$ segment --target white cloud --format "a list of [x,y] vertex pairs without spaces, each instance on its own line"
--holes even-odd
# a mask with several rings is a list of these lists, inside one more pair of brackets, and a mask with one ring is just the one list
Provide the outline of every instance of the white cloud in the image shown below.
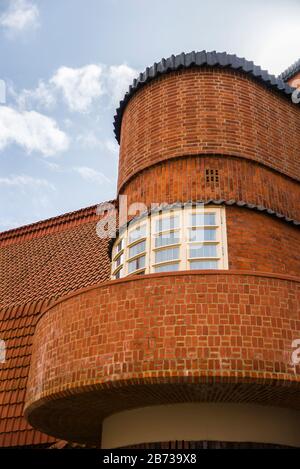
[[30,186],[30,188],[39,187],[48,188],[52,190],[55,190],[55,186],[48,181],[44,179],[34,178],[30,176],[26,175],[11,175],[13,176],[5,177],[0,177],[0,188],[1,186],[10,187],[19,187]]
[[113,154],[118,155],[119,151],[119,147],[116,141],[112,140],[106,140],[105,143],[105,145],[108,151]]
[[54,107],[57,101],[55,93],[52,87],[48,84],[40,80],[38,87],[32,90],[28,89],[23,89],[18,96],[14,91],[13,93],[17,103],[20,109],[40,108],[41,107],[48,109],[50,109]]
[[132,84],[133,80],[137,75],[137,71],[125,64],[122,64],[117,66],[114,65],[109,67],[107,71],[107,82],[108,94],[110,95],[113,105],[118,106],[121,99],[123,99],[125,92],[127,92],[130,84]]
[[83,134],[79,134],[76,139],[79,144],[84,148],[92,149],[97,148],[102,151],[107,151],[112,154],[118,154],[119,148],[117,143],[110,139],[102,140],[91,130],[84,133]]
[[35,4],[28,0],[10,0],[8,9],[1,15],[0,20],[0,25],[6,29],[9,33],[16,34],[30,29],[31,30],[37,28],[39,25],[39,10]]
[[61,172],[63,171],[60,165],[56,163],[51,162],[46,160],[44,160],[45,165],[52,171],[57,172]]
[[56,89],[61,91],[66,102],[71,111],[84,112],[89,111],[94,100],[104,94],[102,79],[102,67],[98,65],[92,64],[77,69],[66,67],[60,67],[52,78],[49,83],[54,85]]
[[78,135],[76,139],[77,141],[82,147],[87,148],[101,148],[103,145],[102,141],[101,141],[93,131],[88,131],[86,132]]
[[68,149],[69,145],[69,140],[66,134],[58,128],[56,121],[44,115],[34,111],[26,112],[28,111],[21,112],[6,106],[0,106],[0,151],[11,144],[16,144],[22,147],[29,153],[36,151],[41,153],[45,156],[50,156]]
[[97,102],[98,110],[100,110],[99,98],[106,97],[110,106],[114,107],[119,105],[119,101],[123,98],[125,94],[137,73],[134,69],[125,64],[109,66],[101,64],[90,64],[80,68],[60,67],[48,81],[40,81],[38,85],[35,89],[24,89],[18,95],[12,87],[8,90],[20,109],[31,109],[38,108],[53,109],[60,95],[70,111],[75,112],[84,113],[89,112],[93,109],[93,105]]
[[95,182],[99,184],[107,183],[111,183],[111,180],[108,178],[101,172],[94,170],[93,168],[80,166],[81,167],[74,167],[73,170],[79,174],[82,178],[88,181]]

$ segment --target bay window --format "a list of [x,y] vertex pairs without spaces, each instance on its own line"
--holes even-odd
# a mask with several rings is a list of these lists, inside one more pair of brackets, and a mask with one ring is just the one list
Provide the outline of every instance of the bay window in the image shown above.
[[184,270],[228,269],[225,208],[221,206],[195,206],[178,207],[152,213],[138,220],[131,221],[126,229],[122,231],[119,237],[114,244],[112,252],[112,278],[116,279],[133,274],[157,273]]

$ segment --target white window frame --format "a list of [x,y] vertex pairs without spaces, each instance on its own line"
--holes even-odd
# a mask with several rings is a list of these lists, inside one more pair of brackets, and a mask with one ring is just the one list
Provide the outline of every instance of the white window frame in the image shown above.
[[[178,271],[187,270],[193,270],[191,267],[193,261],[218,261],[217,269],[202,269],[205,270],[228,270],[228,259],[227,236],[225,206],[207,205],[209,206],[191,206],[177,207],[155,213],[137,220],[132,221],[115,242],[112,251],[112,279],[125,277],[129,275],[142,274],[157,273],[156,269],[159,267],[174,264],[178,264]],[[191,225],[190,218],[192,214],[207,214],[214,213],[216,222],[215,225],[199,225],[197,229],[212,229],[216,230],[216,240],[209,240],[191,241],[189,235],[190,231],[197,228]],[[190,257],[190,246],[204,246],[207,245],[217,245],[217,257]],[[169,260],[161,262],[156,262],[155,256],[158,251],[161,251],[173,248],[179,248],[179,259]],[[162,246],[156,247],[156,239],[158,235],[167,234],[172,232],[178,233],[179,242]],[[156,225],[157,221],[163,219],[169,219],[173,217],[179,217],[179,228],[171,228],[160,231],[156,231]],[[145,267],[129,272],[129,262],[145,255]],[[145,251],[129,258],[129,249],[144,240],[146,245]],[[129,243],[131,233],[144,224],[146,228],[146,235]],[[116,265],[118,258],[123,255],[123,262],[118,266]],[[120,242],[123,242],[123,248],[118,252],[118,246]]]

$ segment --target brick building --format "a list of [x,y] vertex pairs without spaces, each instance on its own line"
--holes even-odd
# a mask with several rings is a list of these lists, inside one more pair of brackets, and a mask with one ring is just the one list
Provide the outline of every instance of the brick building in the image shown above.
[[[120,144],[119,175],[116,200],[96,207],[87,208],[0,234],[0,337],[6,344],[5,362],[0,365],[0,447],[35,447],[64,446],[63,441],[108,448],[123,447],[300,447],[300,346],[300,145],[300,108],[291,98],[300,76],[299,60],[277,79],[248,61],[229,54],[204,52],[176,55],[155,64],[136,79],[118,108],[114,123],[116,138]],[[129,213],[130,222],[122,223],[114,239],[100,238],[95,226],[110,225],[114,218],[113,208],[121,211],[119,195],[127,196],[127,206],[138,203],[149,211],[140,210],[137,217]]]

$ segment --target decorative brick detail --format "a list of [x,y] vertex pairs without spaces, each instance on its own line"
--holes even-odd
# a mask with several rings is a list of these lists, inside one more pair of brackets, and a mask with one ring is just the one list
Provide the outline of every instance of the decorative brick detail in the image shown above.
[[298,180],[300,179],[300,151],[298,139],[300,132],[300,108],[292,103],[289,98],[269,89],[264,85],[241,72],[225,69],[203,67],[180,70],[157,78],[138,90],[129,101],[123,114],[122,123],[118,187],[120,191],[126,181],[143,169],[164,160],[187,155],[216,154],[246,158],[256,161]]
[[37,428],[61,438],[95,442],[99,437],[101,420],[109,413],[128,408],[168,402],[205,401],[256,402],[300,409],[300,367],[291,364],[292,341],[300,335],[300,281],[295,278],[236,272],[206,272],[160,274],[128,278],[87,289],[61,301],[44,313],[36,327],[26,401],[26,414],[29,422]]
[[[122,193],[128,196],[128,204],[136,202],[142,202],[149,206],[154,202],[160,203],[164,202],[168,203],[215,199],[219,199],[242,201],[271,209],[290,218],[300,221],[300,184],[292,179],[271,170],[264,166],[251,161],[237,158],[217,156],[186,157],[168,160],[143,170],[128,182],[124,187]],[[206,168],[218,172],[218,181],[207,181]]]

